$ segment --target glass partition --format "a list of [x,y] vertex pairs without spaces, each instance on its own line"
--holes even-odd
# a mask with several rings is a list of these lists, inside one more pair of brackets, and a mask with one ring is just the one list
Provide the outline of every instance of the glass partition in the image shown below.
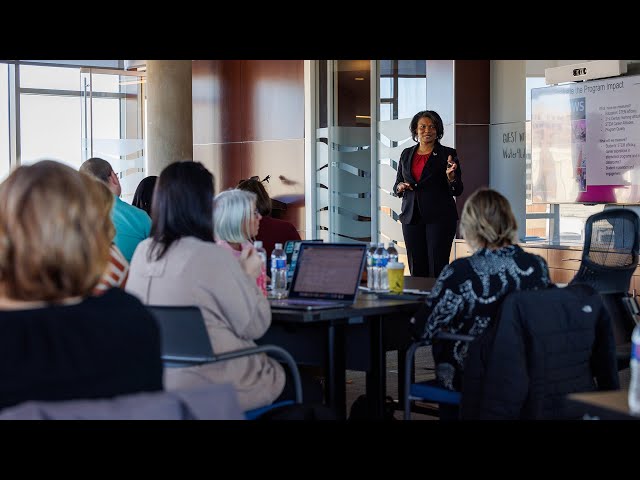
[[414,145],[409,128],[410,121],[417,112],[426,109],[427,77],[426,60],[378,60],[377,65],[379,77],[379,103],[377,159],[376,163],[377,171],[378,229],[379,241],[396,243],[400,261],[405,263],[405,271],[408,275],[408,264],[406,256],[406,249],[401,226],[398,220],[401,209],[401,199],[392,194],[401,152],[405,148]]
[[81,118],[82,132],[81,138],[82,161],[92,157],[100,157],[110,162],[114,170],[118,174],[122,188],[122,199],[130,203],[139,182],[146,176],[145,147],[146,90],[146,73],[112,69],[84,68],[81,71],[81,85],[82,99]]
[[333,242],[368,242],[371,238],[371,164],[370,141],[371,137],[370,92],[370,60],[335,60],[318,62],[315,129],[316,209],[316,225],[314,237]]

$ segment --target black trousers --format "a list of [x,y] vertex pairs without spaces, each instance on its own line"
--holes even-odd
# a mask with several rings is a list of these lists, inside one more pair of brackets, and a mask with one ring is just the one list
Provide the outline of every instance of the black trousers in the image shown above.
[[402,224],[403,235],[405,241],[410,272],[412,276],[427,277],[438,277],[441,271],[448,263],[451,249],[456,230],[456,220],[444,223],[428,223]]

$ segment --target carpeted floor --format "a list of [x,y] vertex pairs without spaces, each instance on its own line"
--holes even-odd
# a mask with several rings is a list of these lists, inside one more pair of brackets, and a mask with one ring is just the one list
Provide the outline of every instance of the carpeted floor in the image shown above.
[[[398,391],[398,382],[404,381],[398,378],[398,368],[397,351],[389,351],[386,358],[387,370],[386,382],[387,386],[387,394],[399,402],[399,410],[395,414],[396,419],[402,419],[403,414],[402,407],[402,399],[399,398]],[[347,370],[346,377],[347,415],[349,412],[352,404],[358,396],[366,393],[366,372]],[[419,349],[416,353],[416,380],[420,381],[434,378],[434,371],[426,368],[433,368],[433,362],[431,352],[431,347],[427,346]],[[412,419],[433,420],[435,417],[416,413],[412,413]]]
[[[387,352],[387,375],[386,379],[387,385],[387,394],[391,396],[399,402],[399,408],[395,414],[396,419],[401,420],[403,415],[402,406],[402,400],[398,395],[398,382],[403,380],[398,378],[397,355],[397,351]],[[350,410],[352,404],[358,396],[366,392],[366,372],[352,371],[348,370],[346,374],[347,384],[346,388],[347,404],[347,415]],[[426,368],[433,368],[433,361],[431,353],[431,346],[419,348],[416,354],[416,380],[420,381],[430,379],[434,377],[434,371]],[[619,372],[621,388],[628,388],[630,377],[630,371],[628,368]],[[412,413],[411,420],[433,420],[437,419],[436,417],[417,413]]]

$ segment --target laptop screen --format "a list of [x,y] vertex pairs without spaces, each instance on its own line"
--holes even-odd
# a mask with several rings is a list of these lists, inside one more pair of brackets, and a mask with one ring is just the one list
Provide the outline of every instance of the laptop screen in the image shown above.
[[312,298],[346,300],[354,300],[359,286],[365,259],[366,244],[314,243],[303,243],[300,248],[289,294],[289,298]]
[[[284,250],[287,257],[287,280],[288,284],[291,284],[296,265],[300,247],[303,241],[301,240],[290,240],[285,243]],[[316,239],[312,240],[304,240],[304,242],[322,243],[324,241],[321,239]]]

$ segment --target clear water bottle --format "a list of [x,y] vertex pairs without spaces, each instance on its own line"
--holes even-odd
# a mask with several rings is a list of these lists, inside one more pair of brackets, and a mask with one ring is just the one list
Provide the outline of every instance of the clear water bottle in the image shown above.
[[367,251],[367,259],[366,257],[367,265],[367,286],[370,290],[374,290],[374,279],[373,266],[374,268],[373,257],[374,253],[378,245],[374,242],[370,242],[369,247]]
[[389,242],[388,245],[387,251],[389,255],[389,263],[397,263],[398,261],[398,252],[393,242]]
[[374,290],[381,292],[388,291],[388,279],[386,267],[389,259],[389,255],[387,251],[384,247],[384,243],[380,242],[373,255]]
[[285,298],[287,295],[287,276],[286,255],[283,249],[282,243],[276,243],[271,256],[271,274],[272,296],[276,298]]
[[640,415],[640,325],[636,325],[633,331],[631,340],[632,340],[630,364],[630,382],[628,396],[628,404],[630,412],[635,415]]

